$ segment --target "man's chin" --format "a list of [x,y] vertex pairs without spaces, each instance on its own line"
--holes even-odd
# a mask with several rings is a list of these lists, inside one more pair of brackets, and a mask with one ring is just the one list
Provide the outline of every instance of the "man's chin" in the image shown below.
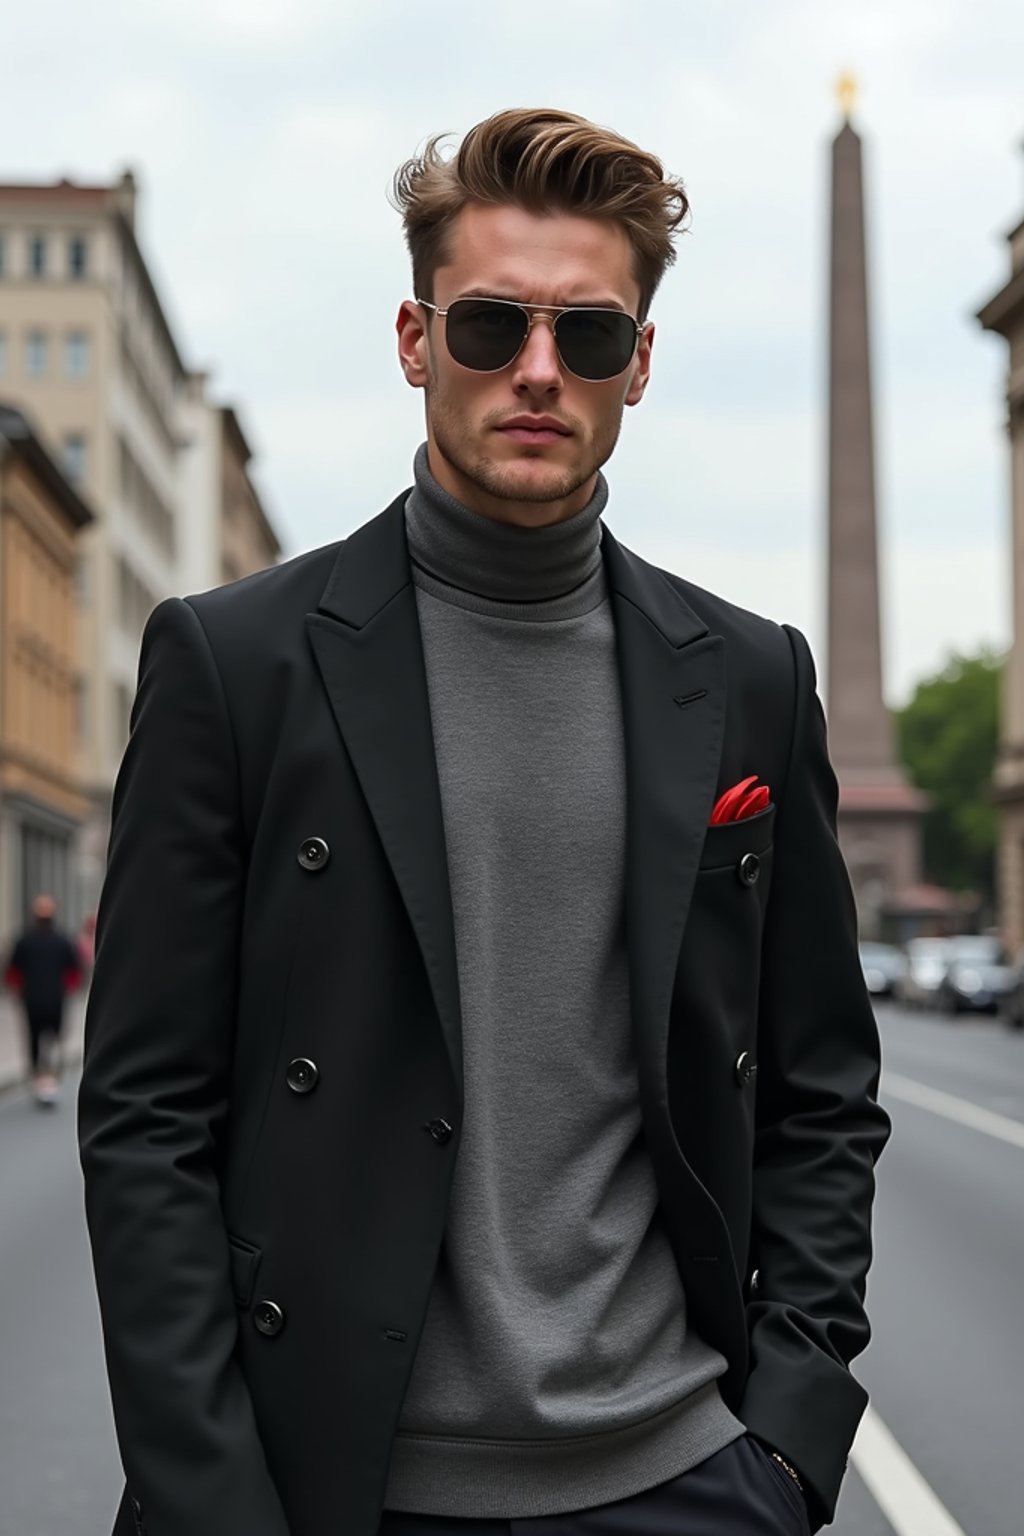
[[571,495],[580,487],[584,478],[570,468],[543,459],[540,453],[528,450],[527,454],[513,462],[495,464],[490,476],[492,493],[510,501],[556,501]]
[[472,503],[474,489],[497,502],[542,503],[563,501],[574,495],[594,471],[584,472],[579,460],[581,444],[578,440],[571,444],[573,463],[559,462],[554,455],[566,452],[562,444],[545,447],[494,441],[493,437],[477,443],[446,429],[448,424],[441,418],[433,423],[436,450],[455,478],[449,488]]

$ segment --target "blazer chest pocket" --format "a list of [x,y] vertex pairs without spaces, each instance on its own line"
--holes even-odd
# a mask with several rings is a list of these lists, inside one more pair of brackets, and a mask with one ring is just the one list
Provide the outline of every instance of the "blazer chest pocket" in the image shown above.
[[229,1254],[231,1282],[235,1300],[238,1307],[246,1311],[250,1305],[255,1285],[256,1276],[261,1256],[261,1250],[246,1242],[229,1234]]
[[[754,855],[756,860],[763,858],[772,847],[776,807],[774,802],[753,816],[708,827],[699,865],[700,872],[730,868],[738,871],[747,855]],[[743,883],[755,883],[748,877],[753,873],[756,880],[756,864],[750,862],[746,865],[747,879]]]

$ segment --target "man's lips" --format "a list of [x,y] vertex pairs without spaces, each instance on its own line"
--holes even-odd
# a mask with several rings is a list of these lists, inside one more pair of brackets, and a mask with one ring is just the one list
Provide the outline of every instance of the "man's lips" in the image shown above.
[[518,418],[499,427],[499,431],[516,441],[534,444],[546,443],[559,441],[571,435],[568,429],[548,418],[543,418],[535,422]]

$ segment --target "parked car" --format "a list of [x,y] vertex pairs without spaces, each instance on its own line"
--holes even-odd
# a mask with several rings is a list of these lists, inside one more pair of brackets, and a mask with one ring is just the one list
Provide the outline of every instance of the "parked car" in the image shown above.
[[936,1002],[942,1012],[953,1015],[965,1010],[995,1012],[1012,987],[1014,974],[1001,941],[994,935],[958,935],[950,938],[945,973],[939,986]]
[[998,1002],[998,1012],[1006,1024],[1012,1029],[1024,1030],[1024,949],[1018,955],[1013,967],[1009,986]]
[[901,985],[907,969],[906,957],[897,946],[873,941],[862,941],[859,946],[861,963],[868,991],[871,995],[894,997],[900,994]]
[[905,948],[907,966],[897,994],[901,1002],[913,1007],[934,1007],[945,975],[951,939],[943,937],[921,937],[907,941]]

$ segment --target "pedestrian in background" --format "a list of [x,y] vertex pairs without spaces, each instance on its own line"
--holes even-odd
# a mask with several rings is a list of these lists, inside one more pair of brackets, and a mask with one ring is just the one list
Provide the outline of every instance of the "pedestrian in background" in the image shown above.
[[16,941],[5,972],[7,985],[20,993],[23,1004],[34,1096],[38,1104],[48,1107],[55,1105],[59,1098],[59,1045],[63,1024],[65,996],[81,984],[81,971],[75,946],[70,938],[56,926],[56,904],[52,895],[38,894],[32,904],[33,922]]

